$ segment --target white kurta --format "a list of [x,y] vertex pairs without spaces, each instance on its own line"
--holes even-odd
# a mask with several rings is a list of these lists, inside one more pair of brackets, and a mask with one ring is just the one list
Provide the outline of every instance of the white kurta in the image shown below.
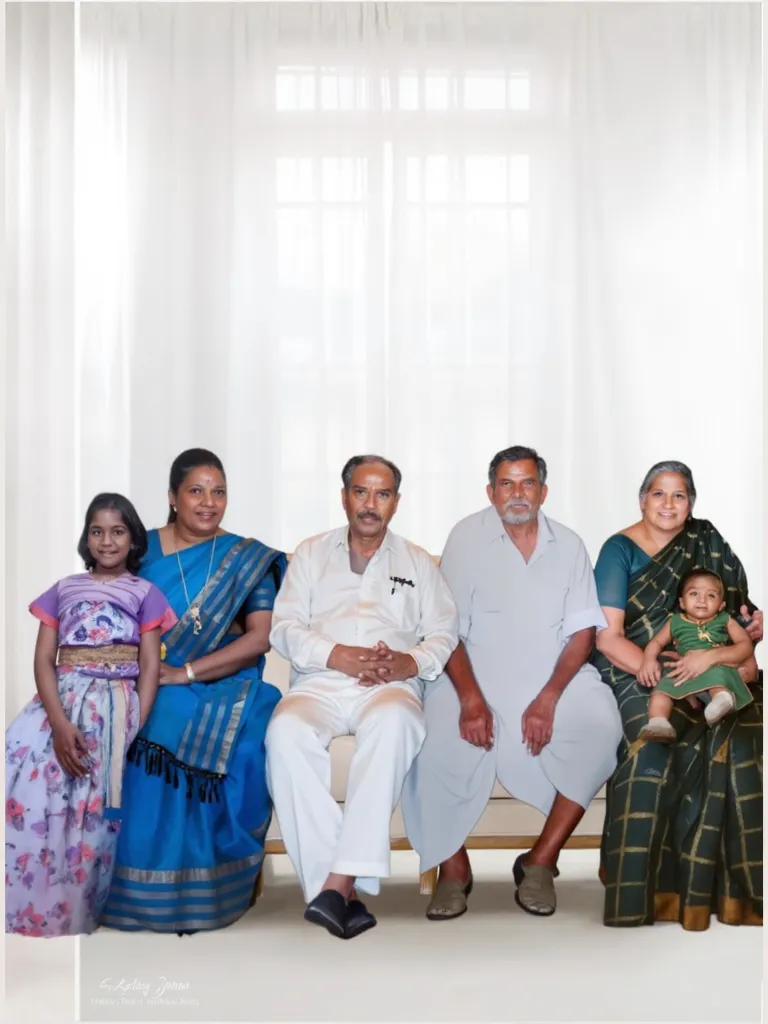
[[[423,741],[425,732],[421,696],[424,684],[437,679],[458,642],[458,612],[446,581],[427,552],[389,531],[362,575],[351,571],[347,526],[303,542],[296,550],[275,603],[270,641],[276,651],[291,662],[290,692],[277,707],[267,731],[267,777],[284,843],[309,901],[315,897],[330,872],[354,876],[358,888],[373,895],[379,891],[379,879],[390,875],[390,820],[401,793],[403,781]],[[395,650],[412,654],[420,675],[409,681],[365,687],[350,677],[327,668],[328,657],[336,644],[373,648],[380,640]],[[334,737],[351,734],[357,736],[343,814],[330,792],[330,756],[327,748]]]
[[585,665],[570,682],[557,705],[552,739],[537,758],[529,754],[523,741],[521,719],[526,708],[546,684],[568,639],[581,629],[607,626],[598,602],[591,563],[582,541],[575,533],[539,512],[537,545],[527,564],[508,536],[493,505],[460,521],[450,534],[440,565],[460,609],[460,631],[479,685],[494,715],[495,744],[489,753],[461,739],[458,726],[460,709],[455,689],[446,675],[426,689],[424,703],[428,735],[403,788],[403,810],[410,843],[420,854],[422,872],[442,862],[460,848],[482,814],[497,778],[510,794],[548,814],[557,792],[586,807],[614,770],[622,726],[614,696],[591,665]]

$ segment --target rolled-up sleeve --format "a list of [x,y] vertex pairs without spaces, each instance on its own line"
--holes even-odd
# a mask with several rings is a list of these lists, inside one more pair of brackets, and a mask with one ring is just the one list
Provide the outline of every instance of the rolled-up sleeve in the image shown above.
[[601,630],[607,627],[607,622],[598,602],[597,591],[593,569],[584,544],[579,541],[574,558],[565,603],[563,627],[563,635],[566,640],[576,633],[587,628],[595,628]]
[[309,544],[305,542],[298,546],[290,563],[284,580],[275,600],[272,616],[272,628],[270,634],[270,645],[299,672],[313,672],[325,669],[331,652],[336,645],[332,639],[310,627],[311,585],[310,561],[311,551]]
[[425,551],[419,561],[419,584],[421,595],[421,614],[419,633],[422,638],[418,644],[408,652],[414,659],[418,667],[418,678],[427,682],[437,679],[458,644],[459,638],[459,616],[457,607],[446,579]]

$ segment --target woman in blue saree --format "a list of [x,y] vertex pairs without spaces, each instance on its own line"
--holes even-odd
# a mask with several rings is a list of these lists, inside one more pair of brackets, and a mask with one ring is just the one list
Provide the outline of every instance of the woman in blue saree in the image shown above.
[[213,453],[198,448],[179,455],[171,468],[169,525],[149,533],[149,548],[139,573],[163,591],[180,622],[164,636],[159,693],[149,718],[131,749],[123,786],[123,817],[111,890],[102,923],[116,929],[184,933],[221,928],[236,921],[251,906],[262,863],[271,805],[266,784],[264,738],[269,718],[280,697],[279,690],[262,679],[274,600],[287,566],[284,554],[220,529],[227,502],[224,467]]

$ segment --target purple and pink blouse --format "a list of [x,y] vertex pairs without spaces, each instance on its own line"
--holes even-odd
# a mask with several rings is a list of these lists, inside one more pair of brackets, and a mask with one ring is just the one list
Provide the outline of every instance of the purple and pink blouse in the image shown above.
[[[59,647],[101,647],[117,644],[138,646],[142,634],[159,628],[163,634],[175,625],[177,618],[161,591],[148,581],[128,573],[108,582],[94,580],[88,572],[63,578],[31,603],[29,610],[40,622],[57,630]],[[137,661],[105,667],[107,675],[123,678],[136,677],[140,671]]]

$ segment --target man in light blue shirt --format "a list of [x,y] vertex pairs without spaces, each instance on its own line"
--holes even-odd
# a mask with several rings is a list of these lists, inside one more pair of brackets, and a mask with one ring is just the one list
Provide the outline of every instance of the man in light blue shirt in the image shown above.
[[461,641],[437,683],[427,685],[424,702],[427,736],[403,789],[403,809],[409,840],[420,855],[422,872],[440,864],[440,880],[427,912],[428,919],[447,919],[464,913],[473,879],[464,843],[484,811],[497,779],[513,797],[530,804],[548,817],[533,849],[517,859],[514,869],[518,904],[533,915],[548,916],[556,910],[554,883],[559,852],[615,766],[622,725],[613,694],[588,662],[596,631],[607,626],[598,602],[592,567],[582,540],[540,511],[547,495],[545,462],[533,449],[514,447],[498,453],[490,464],[487,493],[492,505],[458,523],[449,536],[440,566],[459,608]]

